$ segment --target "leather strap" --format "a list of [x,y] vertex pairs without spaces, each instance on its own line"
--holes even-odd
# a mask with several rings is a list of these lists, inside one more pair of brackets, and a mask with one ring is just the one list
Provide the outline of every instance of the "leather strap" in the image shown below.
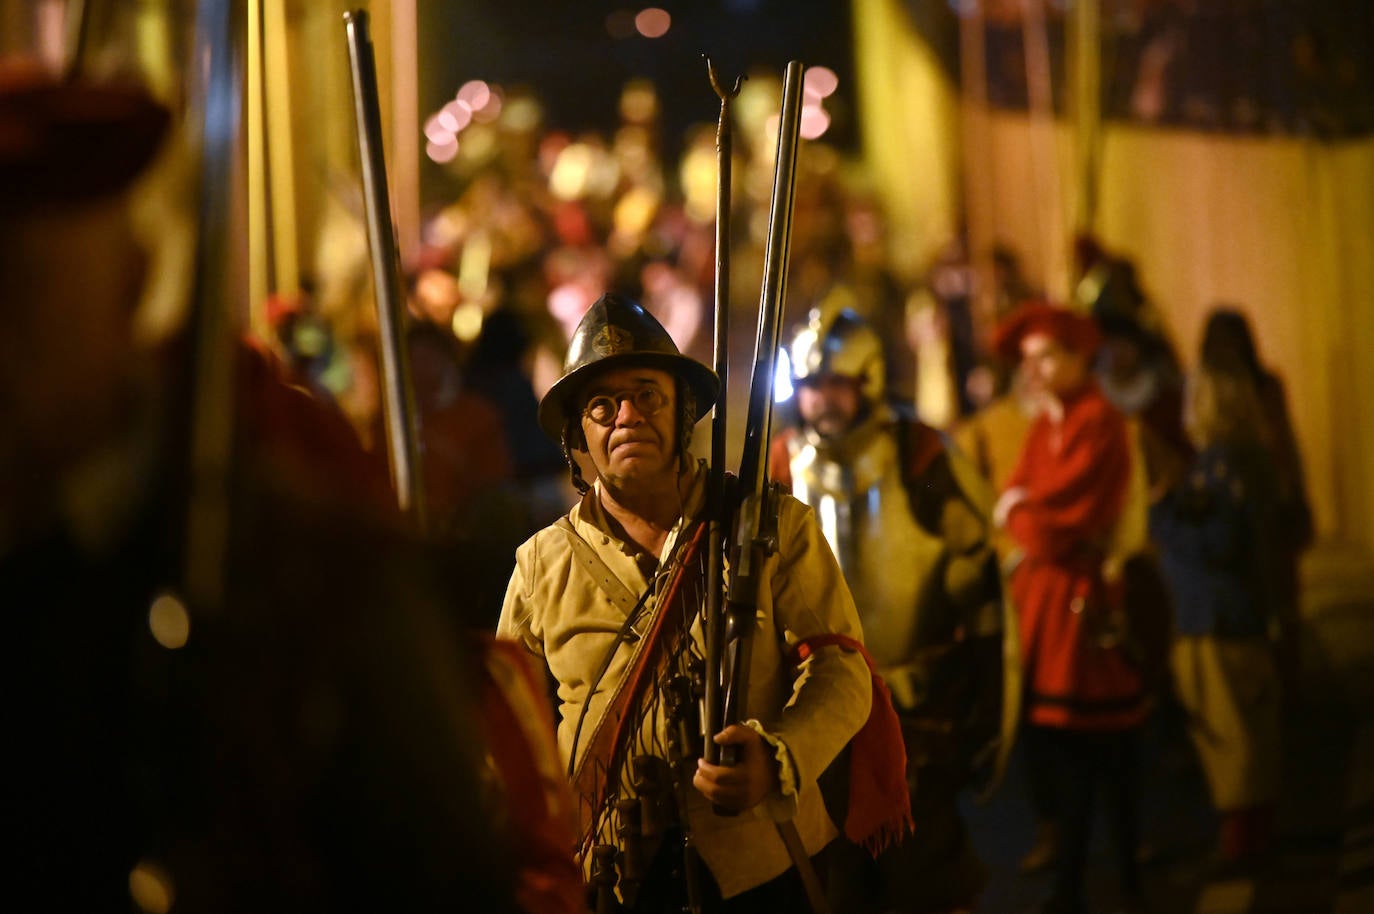
[[579,564],[583,565],[608,598],[628,616],[635,610],[638,601],[632,592],[615,576],[589,543],[576,530],[566,515],[559,517],[554,526],[566,534]]

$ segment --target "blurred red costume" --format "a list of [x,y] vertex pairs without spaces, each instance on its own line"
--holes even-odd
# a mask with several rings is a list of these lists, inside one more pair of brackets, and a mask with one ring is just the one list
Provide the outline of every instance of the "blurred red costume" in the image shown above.
[[1011,509],[1005,526],[1025,557],[1012,575],[1011,588],[1019,616],[1022,660],[1027,682],[1027,717],[1034,724],[1077,730],[1119,730],[1139,725],[1145,714],[1141,679],[1121,646],[1104,637],[1111,601],[1101,573],[1107,539],[1124,505],[1130,471],[1130,451],[1126,421],[1091,381],[1063,399],[1064,414],[1058,423],[1043,413],[1033,421],[1019,461],[1007,485],[1024,489],[1026,497]]

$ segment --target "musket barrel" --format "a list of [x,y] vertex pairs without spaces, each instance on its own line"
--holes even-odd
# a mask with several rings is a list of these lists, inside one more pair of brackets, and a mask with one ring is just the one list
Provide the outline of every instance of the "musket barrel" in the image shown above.
[[726,535],[725,510],[725,486],[729,357],[728,333],[730,275],[729,271],[733,144],[730,120],[730,101],[740,92],[739,78],[730,91],[723,88],[708,57],[708,77],[721,102],[717,134],[718,187],[716,204],[714,302],[714,369],[721,385],[712,416],[711,470],[707,509],[710,522],[708,536],[706,614],[706,664],[704,688],[704,752],[708,761],[715,764],[720,762],[720,747],[710,738],[720,730],[722,709],[720,669],[724,634],[723,609],[723,561]]
[[755,351],[755,366],[750,389],[744,449],[740,466],[740,481],[744,492],[762,491],[766,484],[766,451],[771,431],[773,383],[781,326],[781,313],[786,291],[786,281],[795,188],[795,172],[799,139],[803,64],[794,60],[787,64],[784,83],[763,278],[760,296],[760,313]]
[[[746,711],[752,637],[755,621],[761,559],[773,548],[770,539],[776,535],[773,499],[769,497],[766,467],[766,451],[770,435],[773,379],[787,271],[802,93],[802,63],[791,61],[785,75],[763,282],[761,292],[754,367],[739,478],[740,488],[731,543],[735,563],[727,591],[722,658],[722,725],[726,727],[742,719]],[[721,764],[736,764],[735,745],[721,751]]]
[[404,333],[405,310],[400,278],[399,256],[392,220],[384,158],[375,58],[368,30],[368,13],[362,9],[344,13],[354,98],[368,236],[379,325],[379,352],[389,468],[399,507],[424,531],[427,523],[422,475],[418,470],[419,441],[414,390],[410,385],[409,356]]
[[724,89],[719,82],[713,66],[707,58],[708,74],[713,87],[721,101],[716,141],[718,174],[716,208],[714,298],[714,369],[720,381],[720,393],[713,411],[711,466],[722,478],[726,461],[727,401],[729,358],[730,235],[732,187],[733,137],[730,119],[730,102],[740,92],[740,80],[729,90]]

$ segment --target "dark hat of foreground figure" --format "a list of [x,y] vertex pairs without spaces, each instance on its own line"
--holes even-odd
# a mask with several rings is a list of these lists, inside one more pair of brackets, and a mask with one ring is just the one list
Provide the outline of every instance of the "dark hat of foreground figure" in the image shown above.
[[640,305],[629,299],[608,292],[601,296],[586,312],[574,333],[565,360],[564,374],[548,391],[539,403],[538,416],[540,426],[553,440],[561,440],[563,428],[569,418],[580,414],[582,404],[575,402],[587,382],[602,371],[630,367],[648,367],[668,372],[688,385],[695,397],[695,420],[700,420],[713,407],[719,387],[718,378],[710,368],[682,354],[662,325]]
[[149,164],[160,145],[170,121],[169,112],[138,84],[127,82],[99,82],[78,78],[65,81],[30,60],[0,59],[0,211],[15,211],[42,205],[98,199],[122,190]]

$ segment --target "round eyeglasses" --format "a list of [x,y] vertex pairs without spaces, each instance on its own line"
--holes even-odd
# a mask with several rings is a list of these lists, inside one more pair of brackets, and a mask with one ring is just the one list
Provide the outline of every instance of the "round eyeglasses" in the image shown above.
[[621,401],[629,400],[637,413],[647,419],[660,411],[669,402],[666,394],[656,386],[645,386],[636,389],[594,396],[588,402],[583,415],[603,427],[610,427],[614,425]]

